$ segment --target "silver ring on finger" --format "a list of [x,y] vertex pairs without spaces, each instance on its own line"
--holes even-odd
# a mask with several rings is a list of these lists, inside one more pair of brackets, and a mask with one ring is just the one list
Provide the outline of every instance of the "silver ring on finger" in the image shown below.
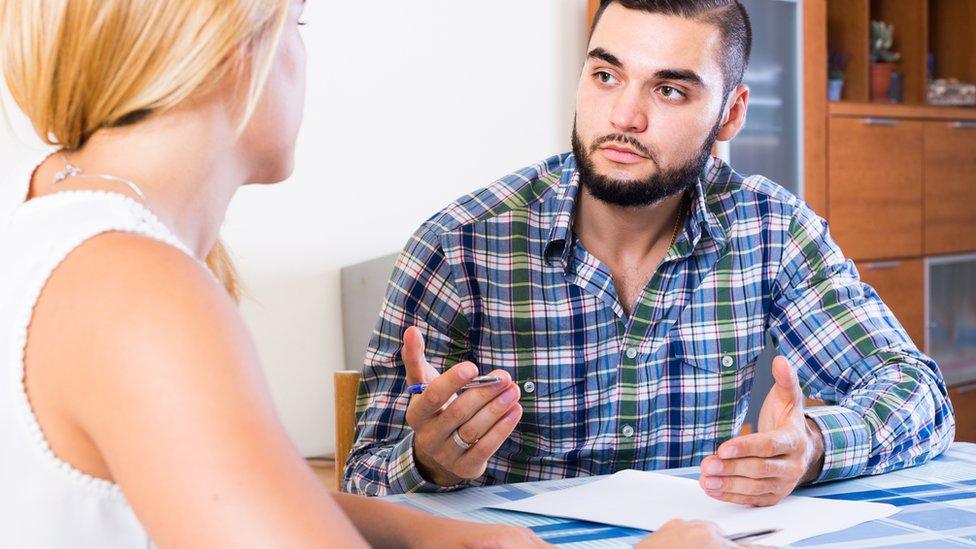
[[456,428],[452,434],[452,438],[454,442],[457,446],[463,450],[467,450],[479,442],[476,440],[470,443],[466,441],[460,436],[459,432]]

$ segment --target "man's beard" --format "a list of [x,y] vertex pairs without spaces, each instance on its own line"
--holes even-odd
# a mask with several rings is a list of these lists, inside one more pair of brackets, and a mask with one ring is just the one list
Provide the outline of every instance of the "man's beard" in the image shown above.
[[[585,151],[574,122],[572,141],[573,152],[576,158],[581,186],[595,198],[609,204],[626,207],[640,207],[655,204],[667,198],[686,191],[695,187],[702,170],[707,162],[721,124],[721,117],[710,132],[696,155],[689,161],[675,168],[663,169],[657,156],[634,138],[621,134],[609,134],[598,139]],[[645,178],[624,180],[614,179],[597,173],[591,156],[600,145],[609,142],[617,142],[629,145],[651,160],[657,168],[655,172]]]

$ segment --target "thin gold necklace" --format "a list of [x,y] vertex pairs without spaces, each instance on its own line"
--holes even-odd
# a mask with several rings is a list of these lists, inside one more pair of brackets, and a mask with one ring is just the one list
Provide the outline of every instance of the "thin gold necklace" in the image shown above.
[[682,198],[677,217],[676,217],[673,229],[672,234],[668,248],[669,249],[675,244],[680,225],[685,213],[686,201],[683,195]]

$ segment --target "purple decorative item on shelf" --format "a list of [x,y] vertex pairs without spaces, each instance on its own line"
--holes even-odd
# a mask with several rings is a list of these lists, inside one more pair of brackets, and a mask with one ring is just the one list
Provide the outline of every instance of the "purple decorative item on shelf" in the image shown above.
[[842,93],[844,85],[844,72],[849,61],[850,57],[850,53],[845,51],[830,51],[828,55],[828,101],[840,101],[842,98]]
[[840,101],[842,99],[844,83],[844,79],[828,79],[828,100],[832,102]]

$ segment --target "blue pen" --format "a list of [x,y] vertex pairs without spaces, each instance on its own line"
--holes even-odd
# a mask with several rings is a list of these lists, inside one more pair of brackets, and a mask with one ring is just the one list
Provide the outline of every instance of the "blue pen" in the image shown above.
[[[491,376],[487,375],[473,378],[470,382],[461,387],[462,390],[485,386],[500,382],[502,378],[498,376]],[[422,393],[427,387],[429,383],[422,383],[408,386],[407,393],[412,395]]]

